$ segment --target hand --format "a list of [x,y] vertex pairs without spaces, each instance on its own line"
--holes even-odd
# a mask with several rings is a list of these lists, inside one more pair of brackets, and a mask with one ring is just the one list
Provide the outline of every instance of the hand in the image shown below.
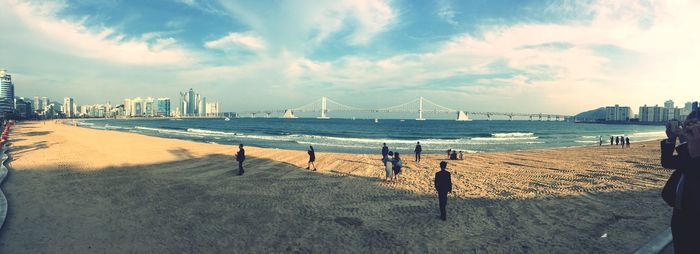
[[695,125],[688,127],[684,130],[685,136],[687,140],[688,148],[689,153],[691,158],[700,157],[700,124],[695,124]]
[[666,128],[665,132],[668,139],[667,138],[667,142],[672,143],[670,142],[675,143],[678,135],[676,129],[677,127],[673,125],[671,121],[670,121],[666,123]]

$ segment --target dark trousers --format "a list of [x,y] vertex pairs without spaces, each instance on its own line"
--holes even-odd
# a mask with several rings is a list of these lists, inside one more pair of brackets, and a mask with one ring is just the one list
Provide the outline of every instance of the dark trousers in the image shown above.
[[698,213],[691,211],[674,209],[671,222],[671,229],[672,231],[674,252],[679,254],[690,253],[698,253],[700,250],[700,241],[698,241],[698,235],[700,235],[700,218],[698,218]]
[[416,152],[418,153],[415,153],[415,161],[420,161],[421,157],[421,156],[420,152]]
[[244,172],[243,165],[243,161],[239,161],[238,164],[239,169],[239,173],[237,174],[242,175]]
[[448,192],[438,192],[439,201],[440,215],[441,213],[440,217],[442,220],[446,220],[446,210],[447,196]]

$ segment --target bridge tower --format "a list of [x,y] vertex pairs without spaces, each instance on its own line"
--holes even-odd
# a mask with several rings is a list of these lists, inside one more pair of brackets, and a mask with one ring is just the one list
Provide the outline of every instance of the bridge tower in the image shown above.
[[317,118],[320,119],[329,119],[329,117],[327,115],[328,110],[327,107],[327,96],[326,98],[325,96],[321,98],[321,116]]
[[417,119],[415,120],[422,121],[426,119],[424,118],[423,117],[423,99],[422,95],[419,99],[419,115]]

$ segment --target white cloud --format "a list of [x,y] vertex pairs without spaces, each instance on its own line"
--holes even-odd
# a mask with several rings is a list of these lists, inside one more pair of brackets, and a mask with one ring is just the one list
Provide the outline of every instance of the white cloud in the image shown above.
[[456,15],[456,11],[452,7],[447,0],[441,0],[437,2],[438,11],[437,9],[437,15],[446,22],[452,25],[457,25],[458,23],[455,19]]
[[97,59],[123,64],[146,65],[158,64],[179,65],[191,63],[194,58],[186,49],[179,47],[174,38],[158,38],[150,37],[151,41],[140,38],[126,39],[124,35],[120,34],[111,28],[102,28],[96,29],[87,27],[83,23],[59,18],[55,14],[63,8],[63,6],[48,2],[37,3],[23,2],[15,2],[8,5],[13,13],[30,31],[22,31],[35,40],[27,43],[39,43],[63,52],[78,55],[82,57]]
[[266,48],[265,42],[259,37],[250,34],[238,33],[229,33],[229,34],[221,38],[215,40],[209,41],[205,43],[205,47],[215,49],[225,49],[233,47],[237,47],[242,46],[254,50],[262,50]]
[[[301,49],[317,46],[332,36],[346,29],[350,30],[349,34],[343,34],[348,45],[365,45],[369,43],[379,34],[388,30],[397,20],[398,14],[386,0],[342,0],[340,1],[281,1],[272,7],[255,2],[249,3],[226,1],[220,1],[221,5],[225,7],[235,18],[247,24],[260,35],[269,40],[273,38],[286,48]],[[271,18],[259,16],[258,13],[264,13]],[[314,42],[310,46],[309,42]]]

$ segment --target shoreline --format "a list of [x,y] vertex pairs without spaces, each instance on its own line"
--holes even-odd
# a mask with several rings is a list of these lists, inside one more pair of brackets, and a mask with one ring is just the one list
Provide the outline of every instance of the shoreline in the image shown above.
[[[596,140],[595,143],[586,142],[582,142],[577,145],[542,147],[536,147],[524,149],[500,150],[472,150],[479,148],[461,149],[454,149],[452,150],[462,151],[466,153],[487,153],[531,151],[542,150],[563,149],[598,146]],[[238,142],[223,140],[200,140],[193,138],[189,138],[185,136],[164,136],[154,133],[139,133],[130,131],[129,127],[122,127],[128,129],[107,129],[90,127],[93,125],[82,125],[78,124],[77,126],[89,129],[114,131],[118,131],[128,133],[134,133],[149,136],[192,141],[216,144],[232,145],[240,143]],[[659,137],[650,137],[632,141],[632,145],[646,143],[652,141],[657,141],[663,139]],[[255,145],[255,147],[273,149],[277,149],[299,151],[306,151],[305,148],[296,149],[287,147],[276,147],[272,145],[263,146]],[[443,154],[448,149],[424,149],[423,154],[429,154],[436,155]],[[363,154],[367,155],[376,153],[370,152],[364,152],[332,151],[335,149],[330,149],[331,153]],[[259,135],[257,134],[232,133],[234,137],[239,136],[244,139],[249,135]],[[367,147],[363,150],[372,150],[381,151],[381,143],[375,149]],[[406,151],[412,155],[413,153],[412,146],[404,149],[399,149]],[[422,142],[426,140],[414,139],[416,140],[401,140],[407,142],[415,142],[420,141]],[[155,129],[160,129],[153,127],[143,127],[137,126],[134,128]],[[308,147],[306,142],[297,144],[301,147]],[[188,133],[189,129],[172,129]],[[609,146],[605,138],[602,147]],[[193,133],[193,135],[204,135],[206,134]],[[497,142],[492,145],[499,145]],[[444,139],[448,141],[453,139]],[[281,139],[285,137],[280,136]],[[205,139],[203,136],[200,138]],[[121,126],[115,126],[121,128]],[[214,132],[220,132],[218,130]],[[479,135],[477,138],[481,138]],[[319,145],[319,143],[313,145]]]
[[238,147],[47,123],[20,123],[13,129],[11,172],[3,187],[10,203],[10,213],[0,238],[0,252],[19,253],[54,252],[58,250],[75,253],[170,252],[221,252],[234,248],[246,252],[387,252],[632,252],[669,225],[670,211],[658,194],[670,172],[658,166],[658,147],[649,144],[630,148],[592,147],[465,154],[465,160],[447,161],[454,187],[448,202],[448,222],[439,221],[432,179],[445,155],[425,154],[420,163],[413,162],[412,154],[403,155],[404,169],[399,182],[382,182],[384,174],[379,154],[316,153],[317,172],[304,170],[308,158],[305,151],[246,147],[246,173],[239,178],[233,157]]

